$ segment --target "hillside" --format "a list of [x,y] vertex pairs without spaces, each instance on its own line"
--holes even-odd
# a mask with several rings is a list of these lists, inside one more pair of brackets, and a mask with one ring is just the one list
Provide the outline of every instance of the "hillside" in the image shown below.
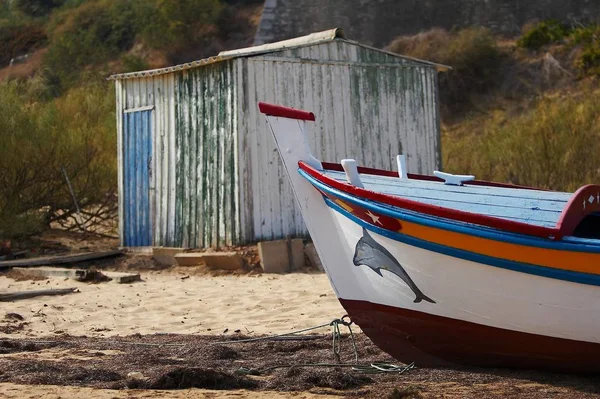
[[[59,224],[65,227],[106,232],[99,223],[113,218],[116,211],[116,145],[114,103],[114,88],[105,78],[113,73],[160,67],[194,60],[216,54],[222,50],[243,47],[251,44],[262,9],[262,1],[246,0],[0,0],[0,170],[0,238],[27,237],[46,228],[49,224]],[[77,207],[84,210],[75,217]],[[67,177],[72,186],[73,194],[69,189]]]
[[442,117],[442,149],[444,169],[451,172],[475,174],[479,179],[494,180],[558,190],[575,190],[582,185],[600,180],[599,160],[600,110],[596,105],[600,99],[600,29],[597,25],[583,26],[568,26],[553,20],[525,26],[523,35],[513,40],[499,39],[483,28],[468,28],[451,33],[436,29],[414,36],[396,38],[388,47],[392,51],[428,59],[452,66],[453,70],[440,76],[440,93]]
[[109,73],[137,70],[141,68],[154,68],[191,61],[213,55],[222,50],[236,48],[250,45],[260,17],[263,1],[251,0],[188,0],[184,1],[166,0],[129,0],[1,0],[0,5],[0,78],[27,78],[40,71],[53,95],[61,94],[70,88],[93,79],[103,78]]
[[[262,8],[262,0],[0,0],[0,213],[0,238],[26,237],[56,223],[72,228],[97,229],[97,222],[114,218],[116,189],[116,141],[113,88],[105,78],[112,73],[160,67],[202,58],[223,50],[247,46],[252,43]],[[451,65],[453,70],[440,75],[440,95],[442,115],[442,149],[444,170],[475,175],[479,178],[568,190],[599,179],[597,142],[600,123],[598,75],[600,71],[600,31],[597,26],[567,26],[552,21],[524,27],[523,34],[513,39],[497,37],[485,28],[468,28],[449,32],[439,29],[397,38],[387,46],[387,50]],[[77,206],[85,210],[76,220],[74,214]],[[73,193],[68,189],[67,177],[73,188]]]
[[412,35],[435,28],[442,28],[447,30],[460,29],[473,26],[486,27],[496,34],[512,37],[520,34],[523,25],[533,20],[543,20],[559,18],[571,23],[600,23],[600,2],[592,0],[530,0],[524,1],[504,0],[328,0],[270,0],[266,2],[260,25],[255,38],[255,44],[281,40],[335,27],[343,28],[346,36],[363,43],[376,47],[383,47],[396,35]]

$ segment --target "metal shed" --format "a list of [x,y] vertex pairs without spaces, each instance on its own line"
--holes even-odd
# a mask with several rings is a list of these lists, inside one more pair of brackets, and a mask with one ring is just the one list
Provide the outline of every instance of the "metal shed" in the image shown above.
[[201,247],[234,245],[289,236],[306,236],[307,232],[264,119],[258,112],[257,101],[264,101],[313,111],[318,118],[310,143],[315,155],[326,161],[336,161],[348,157],[355,158],[359,163],[381,168],[395,169],[395,154],[406,153],[409,172],[430,173],[440,166],[439,118],[437,94],[437,73],[443,66],[393,54],[345,39],[339,28],[286,41],[238,50],[222,52],[218,56],[172,67],[110,76],[116,85],[117,131],[118,136],[120,237],[122,246],[158,246]]

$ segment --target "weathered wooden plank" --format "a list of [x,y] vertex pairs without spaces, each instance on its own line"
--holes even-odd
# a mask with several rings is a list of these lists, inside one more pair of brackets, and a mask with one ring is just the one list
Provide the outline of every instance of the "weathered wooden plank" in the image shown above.
[[249,120],[252,114],[248,110],[250,106],[250,92],[249,83],[250,75],[248,59],[244,58],[235,60],[235,85],[237,93],[235,99],[237,106],[237,111],[234,116],[236,127],[237,158],[235,158],[236,176],[238,183],[236,187],[238,191],[237,198],[239,205],[238,211],[239,219],[238,228],[239,242],[250,242],[254,236],[252,191],[253,179],[252,169],[251,165],[252,161],[252,151],[253,147],[250,143],[255,136],[247,133],[249,128]]
[[246,87],[248,99],[246,111],[247,113],[247,133],[240,133],[250,135],[248,152],[251,159],[249,161],[249,172],[251,176],[251,190],[247,193],[246,197],[251,203],[250,214],[252,229],[252,235],[248,238],[252,240],[261,236],[261,209],[262,207],[260,193],[260,171],[258,165],[259,150],[258,143],[260,134],[259,129],[264,126],[267,129],[266,123],[261,123],[258,112],[250,110],[257,102],[257,94],[256,79],[258,75],[257,69],[261,67],[262,63],[258,60],[254,59],[248,59],[247,62],[248,73],[247,74]]
[[36,290],[19,292],[9,293],[0,293],[0,302],[5,302],[31,298],[39,296],[47,296],[64,295],[79,292],[78,288],[67,288],[63,289]]
[[154,245],[161,245],[162,242],[161,237],[163,233],[164,223],[162,216],[162,170],[163,172],[162,163],[164,149],[163,144],[164,133],[163,129],[164,113],[163,102],[165,96],[161,95],[162,89],[162,78],[152,79],[152,97],[156,98],[154,110],[152,115],[153,137],[153,147],[152,162],[153,166],[152,173],[151,200],[152,206],[151,210],[152,220],[152,241]]
[[123,150],[123,118],[122,114],[123,108],[123,85],[121,81],[115,81],[116,114],[117,144],[118,188],[118,210],[119,214],[118,216],[120,245],[123,245],[124,233],[124,223],[123,212],[124,208],[123,204],[124,194],[124,189],[123,184],[124,178],[123,167],[124,163]]
[[[260,131],[256,131],[257,138],[256,145],[256,168],[257,186],[253,194],[259,200],[255,202],[259,212],[255,215],[256,219],[255,226],[255,238],[258,240],[270,238],[271,226],[270,216],[271,212],[270,196],[268,190],[273,188],[269,185],[268,172],[268,154],[266,149],[267,141],[264,139],[268,137]],[[262,87],[254,89],[264,97],[266,101],[274,102],[275,90],[272,80],[272,72],[271,63],[259,63],[254,71],[257,84],[262,83]]]
[[178,96],[176,85],[175,75],[171,74],[167,76],[167,83],[168,90],[167,95],[169,99],[168,126],[168,144],[169,148],[168,165],[168,193],[167,234],[168,240],[166,244],[170,246],[174,246],[176,241],[175,236],[176,217],[177,211],[176,200],[177,188],[176,184],[177,168],[177,153],[176,142],[177,138],[176,131],[176,103]]
[[96,252],[50,257],[43,257],[13,260],[0,262],[0,269],[5,269],[13,267],[29,267],[51,265],[57,265],[81,262],[119,256],[125,253],[123,250],[114,250],[110,251]]
[[187,85],[189,100],[188,124],[189,128],[189,169],[189,186],[187,199],[189,203],[189,209],[188,216],[189,222],[188,237],[188,245],[192,247],[198,247],[198,226],[197,209],[199,200],[198,195],[198,169],[201,164],[198,157],[200,148],[199,145],[198,118],[198,108],[201,100],[198,93],[198,86],[199,78],[198,74],[199,70],[192,70],[190,73],[190,78]]

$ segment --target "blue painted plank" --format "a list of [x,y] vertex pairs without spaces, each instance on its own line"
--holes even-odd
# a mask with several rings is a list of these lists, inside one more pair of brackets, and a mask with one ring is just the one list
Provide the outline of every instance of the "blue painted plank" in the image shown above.
[[147,246],[152,245],[152,239],[150,217],[150,166],[152,151],[151,110],[125,113],[123,118],[124,124],[123,131],[125,138],[123,142],[125,147],[123,151],[124,155],[123,163],[124,167],[124,210],[125,214],[123,219],[125,224],[124,233],[124,245],[129,246]]
[[129,151],[126,150],[129,146],[130,137],[129,132],[129,120],[124,114],[123,121],[123,139],[122,143],[123,147],[123,176],[124,182],[123,187],[123,193],[124,197],[123,202],[123,210],[124,214],[122,219],[124,224],[123,233],[124,235],[123,240],[124,246],[129,246],[130,235],[129,230],[130,222],[129,220],[130,212],[128,211],[130,194],[129,195],[130,184],[128,183],[130,180],[129,155]]

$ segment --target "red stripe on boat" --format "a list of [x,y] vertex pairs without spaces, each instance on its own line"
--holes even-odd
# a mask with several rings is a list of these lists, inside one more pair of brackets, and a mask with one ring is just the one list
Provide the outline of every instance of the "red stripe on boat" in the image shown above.
[[328,193],[325,193],[320,190],[319,191],[333,202],[356,217],[372,225],[388,230],[396,232],[400,232],[402,228],[400,220],[390,217],[374,211],[368,210],[360,206],[348,203],[337,197]]
[[296,109],[262,102],[259,102],[258,104],[260,112],[267,115],[271,116],[282,117],[293,119],[315,121],[315,115],[311,112]]
[[319,181],[326,185],[360,199],[367,199],[389,205],[433,216],[479,225],[490,227],[504,231],[558,240],[562,238],[563,234],[558,228],[551,228],[534,225],[458,210],[423,203],[386,194],[379,193],[369,190],[353,186],[347,183],[338,181],[325,175],[301,161],[298,164],[301,169]]

